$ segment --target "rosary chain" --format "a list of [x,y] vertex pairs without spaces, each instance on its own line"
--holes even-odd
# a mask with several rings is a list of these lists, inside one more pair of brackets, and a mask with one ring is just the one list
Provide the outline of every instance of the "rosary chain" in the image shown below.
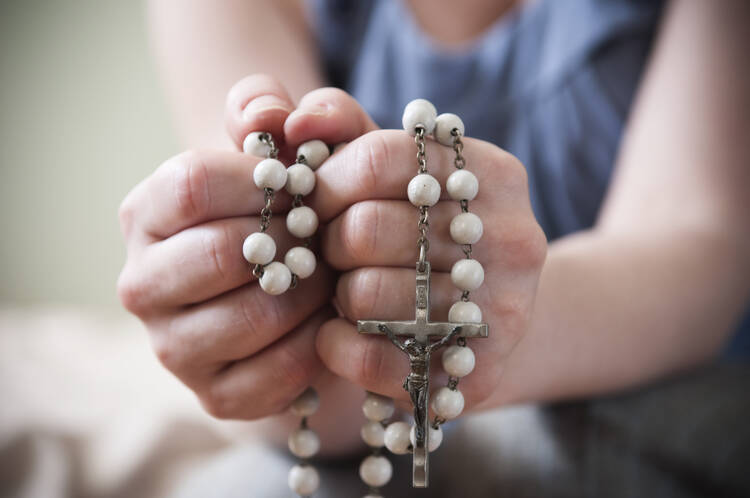
[[455,154],[454,164],[457,169],[463,169],[466,163],[465,159],[462,154],[464,145],[463,146],[462,138],[461,134],[458,129],[453,129],[451,132],[454,138],[453,141],[453,147]]
[[428,237],[427,238],[429,227],[429,206],[420,206],[419,209],[420,216],[417,225],[420,234],[417,241],[417,245],[419,249],[419,267],[420,271],[424,271],[427,255],[430,245]]
[[275,143],[273,138],[271,134],[267,132],[264,132],[259,135],[259,140],[263,143],[269,146],[269,151],[267,157],[276,159],[278,156],[279,150]]
[[260,231],[265,232],[269,227],[272,216],[272,212],[271,207],[274,200],[275,193],[273,189],[269,188],[264,188],[264,197],[265,203],[264,207],[260,210]]
[[417,146],[417,156],[416,156],[419,168],[418,169],[419,174],[426,173],[427,169],[426,165],[425,142],[425,128],[421,126],[417,126],[415,130],[415,142]]

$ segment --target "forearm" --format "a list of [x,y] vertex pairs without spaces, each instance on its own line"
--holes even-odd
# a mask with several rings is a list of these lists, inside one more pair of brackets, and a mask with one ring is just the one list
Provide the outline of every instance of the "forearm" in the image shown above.
[[284,83],[294,99],[322,84],[317,55],[299,1],[267,2],[256,0],[236,0],[217,2],[206,0],[150,0],[149,5],[149,18],[152,43],[161,77],[166,90],[180,138],[186,147],[230,147],[231,143],[224,129],[222,114],[227,93],[231,86],[242,77],[255,73],[266,73],[274,76]]
[[592,231],[565,238],[552,245],[542,275],[530,331],[509,357],[500,385],[488,405],[533,401],[543,401],[592,395],[634,386],[665,375],[694,366],[715,356],[731,332],[748,299],[748,268],[746,253],[750,248],[737,245],[721,234],[705,232],[665,233],[644,238],[622,237]]
[[731,334],[750,297],[750,227],[746,221],[750,206],[750,160],[745,143],[749,128],[750,72],[742,62],[748,41],[746,26],[750,11],[746,2],[731,1],[715,3],[676,1],[670,7],[628,126],[613,181],[595,229],[553,243],[544,267],[530,330],[507,361],[505,376],[492,403],[552,399],[590,395],[635,385],[694,365],[713,357]]

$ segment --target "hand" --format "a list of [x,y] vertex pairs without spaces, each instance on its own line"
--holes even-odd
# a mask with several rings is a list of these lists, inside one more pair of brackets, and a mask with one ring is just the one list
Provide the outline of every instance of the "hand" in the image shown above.
[[[336,286],[336,300],[344,316],[326,322],[319,332],[317,346],[321,359],[330,370],[368,390],[403,400],[409,398],[399,387],[408,370],[408,364],[402,352],[390,346],[386,338],[357,334],[355,324],[358,319],[412,319],[414,315],[414,266],[417,258],[416,239],[417,210],[406,198],[406,186],[416,172],[414,139],[402,131],[382,130],[368,132],[336,153],[317,171],[318,183],[309,203],[327,225],[322,231],[322,249],[325,260],[343,273]],[[479,195],[470,204],[470,210],[483,218],[484,236],[474,247],[473,255],[484,267],[486,276],[483,286],[471,293],[471,299],[479,305],[490,330],[489,339],[468,340],[476,354],[477,364],[474,372],[461,381],[460,388],[465,397],[467,409],[490,405],[508,356],[527,330],[541,270],[546,254],[546,239],[532,212],[525,169],[515,157],[487,142],[464,138],[467,167],[480,181]],[[461,293],[451,282],[449,272],[454,262],[463,257],[460,247],[451,240],[448,229],[451,218],[460,212],[458,203],[445,196],[431,211],[429,260],[432,264],[432,319],[446,320],[449,306],[459,299]],[[452,149],[427,140],[428,171],[444,185],[448,175],[454,171]],[[353,122],[365,122],[369,119],[360,108],[351,107],[351,111],[360,115],[347,118]],[[314,125],[291,114],[295,127],[306,127],[314,135]],[[436,357],[432,367],[439,368],[440,362]],[[433,377],[434,388],[442,379]]]
[[[258,230],[258,214],[263,204],[263,194],[252,182],[252,171],[259,159],[237,151],[187,151],[165,162],[126,197],[119,211],[122,228],[127,244],[128,258],[117,285],[122,303],[145,322],[160,361],[196,393],[209,413],[221,418],[257,419],[281,411],[324,371],[314,348],[316,330],[333,314],[330,304],[335,278],[326,264],[319,264],[314,276],[300,281],[299,287],[278,297],[265,294],[259,287],[241,253],[244,237]],[[227,124],[238,146],[250,130],[267,130],[273,132],[285,153],[290,153],[281,127],[294,107],[283,87],[271,78],[256,75],[237,84],[227,98]],[[299,241],[287,234],[283,213],[290,207],[289,195],[278,192],[270,232],[278,246],[276,260]]]

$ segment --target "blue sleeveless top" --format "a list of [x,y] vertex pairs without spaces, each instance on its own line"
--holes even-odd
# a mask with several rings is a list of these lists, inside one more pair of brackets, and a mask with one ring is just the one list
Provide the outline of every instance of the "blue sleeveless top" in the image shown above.
[[[531,201],[536,217],[550,241],[593,225],[607,189],[631,103],[647,59],[662,10],[662,2],[651,0],[529,0],[496,22],[468,47],[450,52],[436,45],[419,27],[403,0],[309,0],[308,7],[330,82],[352,94],[382,128],[400,128],[401,111],[410,100],[421,97],[432,101],[440,112],[455,112],[464,120],[467,135],[492,142],[518,157],[527,168]],[[750,356],[750,320],[747,320],[728,351]]]

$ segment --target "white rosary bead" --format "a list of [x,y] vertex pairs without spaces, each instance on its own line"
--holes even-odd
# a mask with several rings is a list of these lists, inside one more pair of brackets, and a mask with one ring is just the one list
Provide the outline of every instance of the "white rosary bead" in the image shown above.
[[376,488],[382,487],[389,482],[392,476],[393,469],[389,460],[382,456],[373,456],[366,457],[360,465],[359,472],[361,479],[369,486]]
[[472,372],[475,366],[475,357],[474,353],[469,347],[453,345],[449,347],[443,352],[442,359],[443,369],[451,376],[459,378],[463,377]]
[[311,387],[306,390],[296,399],[294,401],[290,407],[290,411],[295,415],[301,417],[308,417],[314,414],[318,409],[320,405],[320,401],[319,396],[315,389]]
[[254,264],[266,265],[272,261],[276,252],[276,246],[272,237],[265,233],[259,232],[255,232],[248,236],[243,243],[243,256],[249,263]]
[[317,454],[320,448],[320,441],[318,436],[313,430],[300,428],[291,433],[288,438],[288,446],[291,453],[300,458],[309,458]]
[[290,287],[291,281],[291,272],[287,266],[280,262],[273,262],[263,267],[263,274],[260,279],[260,287],[267,293],[273,295],[278,295],[284,293]]
[[443,145],[448,146],[452,146],[454,142],[454,137],[451,132],[455,129],[457,129],[462,137],[465,132],[464,122],[455,114],[451,113],[444,113],[437,116],[435,123],[434,135],[436,140]]
[[385,430],[384,441],[385,446],[393,453],[399,455],[409,453],[410,440],[409,439],[410,425],[402,421],[390,423]]
[[465,200],[470,201],[474,199],[478,192],[479,185],[478,180],[474,174],[464,169],[460,169],[452,173],[448,178],[446,182],[446,189],[452,199],[458,201]]
[[438,389],[433,398],[432,405],[432,409],[438,416],[448,420],[456,418],[463,410],[464,406],[464,398],[461,392],[457,390],[452,390],[447,387],[443,387]]
[[416,134],[415,128],[422,125],[425,129],[425,134],[428,135],[432,133],[435,127],[435,123],[437,115],[436,109],[432,103],[424,99],[415,99],[407,104],[402,115],[402,123],[404,130],[412,136]]
[[368,420],[380,422],[389,418],[393,415],[395,409],[393,400],[389,398],[372,393],[368,393],[363,403],[362,409],[365,416]]
[[[439,425],[437,429],[436,429],[431,426],[429,428],[429,432],[428,451],[431,452],[435,451],[441,445],[443,438],[443,432]],[[410,432],[410,441],[413,446],[416,445],[416,439],[415,428],[416,427],[412,426]]]
[[284,264],[289,268],[291,272],[295,274],[302,279],[309,277],[315,271],[316,265],[316,259],[314,254],[309,248],[299,246],[290,249],[286,254],[284,260]]
[[280,190],[285,186],[287,179],[287,169],[281,161],[272,158],[268,158],[259,162],[256,166],[253,172],[253,176],[254,182],[259,189],[270,188],[274,190]]
[[360,433],[363,440],[369,447],[378,448],[384,446],[385,430],[380,422],[373,421],[369,420],[363,425]]
[[303,156],[307,165],[314,170],[321,166],[324,161],[328,158],[330,154],[328,146],[322,140],[311,140],[300,145],[297,150],[297,156]]
[[450,234],[452,239],[458,244],[474,244],[480,240],[483,233],[483,225],[480,218],[476,214],[468,212],[464,212],[457,215],[451,220],[450,227]]
[[481,310],[478,305],[470,301],[458,301],[453,304],[449,310],[448,317],[448,322],[459,323],[482,323],[482,315]]
[[314,172],[307,164],[296,163],[287,168],[287,174],[286,189],[289,194],[306,196],[314,189],[316,182],[316,177]]
[[261,157],[267,157],[271,150],[271,147],[266,143],[261,141],[260,138],[263,132],[255,131],[246,136],[243,142],[243,151],[254,156]]
[[441,188],[439,182],[433,176],[423,173],[415,176],[409,183],[407,189],[407,194],[409,199],[412,204],[418,207],[423,206],[432,206],[437,203],[440,197]]
[[477,261],[473,259],[461,259],[454,264],[451,270],[451,278],[455,286],[464,291],[473,291],[480,287],[484,279],[484,271],[482,265]]
[[286,222],[288,231],[297,238],[305,238],[314,234],[318,226],[318,219],[317,215],[310,207],[304,206],[300,206],[290,210],[287,216]]
[[288,480],[288,484],[292,491],[293,491],[301,496],[310,496],[318,489],[320,482],[319,474],[315,468],[309,465],[304,464],[302,465],[296,465],[290,469]]

